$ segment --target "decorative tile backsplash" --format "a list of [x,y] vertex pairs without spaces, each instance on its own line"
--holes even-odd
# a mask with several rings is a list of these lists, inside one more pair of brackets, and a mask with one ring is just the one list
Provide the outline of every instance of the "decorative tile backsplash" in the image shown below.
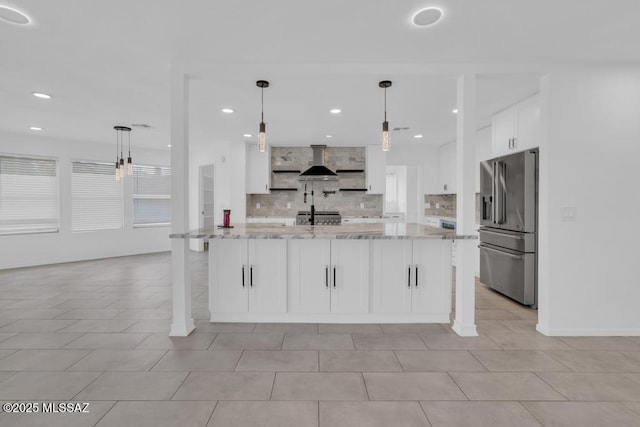
[[[316,210],[338,210],[342,216],[366,216],[371,217],[382,216],[383,206],[383,195],[371,195],[363,191],[340,191],[340,189],[366,189],[366,149],[362,147],[327,147],[325,151],[325,166],[339,174],[339,180],[306,182],[298,180],[298,173],[290,172],[280,173],[276,171],[302,171],[312,165],[313,154],[311,147],[271,147],[271,186],[272,190],[270,194],[247,194],[246,215],[254,216],[295,217],[298,211],[309,211],[312,202],[311,193],[313,187],[314,195],[313,199]],[[283,191],[276,188],[296,188],[296,191]],[[305,183],[307,188],[307,204],[304,203]],[[340,170],[348,170],[351,172],[340,172]],[[323,191],[327,191],[326,198]]]
[[[424,194],[424,216],[433,216],[455,218],[456,216],[456,206],[457,194]],[[475,199],[476,223],[479,223],[480,217],[480,194],[476,192]]]

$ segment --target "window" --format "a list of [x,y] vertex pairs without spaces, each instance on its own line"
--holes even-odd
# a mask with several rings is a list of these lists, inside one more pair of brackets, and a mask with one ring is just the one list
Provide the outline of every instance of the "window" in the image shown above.
[[0,234],[55,232],[59,231],[58,185],[57,162],[53,159],[0,156]]
[[122,228],[123,218],[122,195],[122,183],[115,180],[113,163],[106,163],[74,161],[72,165],[72,231],[77,232]]
[[133,168],[132,184],[133,202],[133,226],[167,225],[170,224],[170,217],[171,171],[170,167],[134,165]]

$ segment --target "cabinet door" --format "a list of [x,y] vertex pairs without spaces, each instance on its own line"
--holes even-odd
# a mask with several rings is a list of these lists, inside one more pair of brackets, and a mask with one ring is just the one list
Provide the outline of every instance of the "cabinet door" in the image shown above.
[[366,146],[366,173],[367,189],[369,194],[384,194],[386,183],[386,155],[380,146]]
[[262,194],[269,193],[270,177],[270,167],[271,157],[269,148],[264,152],[259,152],[257,144],[247,144],[247,165],[246,169],[247,177],[246,182],[247,188],[246,192],[249,194]]
[[539,146],[540,130],[540,112],[539,97],[536,95],[520,103],[517,108],[518,112],[517,117],[517,137],[515,143],[515,150],[519,151]]
[[411,312],[411,295],[415,270],[412,264],[412,242],[408,240],[374,240],[371,247],[372,253],[372,311],[378,313],[406,313]]
[[325,239],[311,240],[303,240],[293,239],[287,241],[288,297],[288,308],[289,312],[306,313],[328,313],[330,309],[330,266],[331,262],[330,255],[330,240]]
[[512,152],[512,144],[511,140],[516,136],[516,115],[517,115],[515,107],[512,107],[493,116],[492,121],[492,149],[494,157]]
[[210,286],[209,294],[210,308],[213,312],[224,313],[240,313],[248,311],[248,285],[247,239],[211,239],[209,249],[209,264]]
[[451,311],[452,300],[451,289],[452,272],[451,261],[451,240],[413,240],[413,255],[414,273],[417,266],[417,281],[413,278],[412,297],[412,312],[418,313],[422,312],[431,313],[447,313]]
[[286,252],[286,240],[280,240],[260,239],[258,240],[248,240],[248,247],[249,273],[248,279],[249,289],[249,311],[259,313],[282,313],[286,311]]
[[346,240],[331,240],[331,312],[338,313],[367,313],[369,309],[369,240]]

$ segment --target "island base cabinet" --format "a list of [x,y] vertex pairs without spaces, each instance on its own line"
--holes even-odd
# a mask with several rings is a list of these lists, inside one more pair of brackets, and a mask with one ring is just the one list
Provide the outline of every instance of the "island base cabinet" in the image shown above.
[[284,313],[286,309],[286,245],[283,240],[216,239],[211,241],[209,248],[209,272],[210,278],[209,303],[212,321],[218,313]]
[[295,313],[329,313],[331,300],[330,285],[330,267],[331,263],[330,252],[330,240],[288,240],[288,311]]
[[331,245],[332,274],[331,301],[331,312],[345,314],[354,313],[369,313],[369,242],[360,240],[332,240]]
[[290,240],[288,250],[288,297],[289,311],[293,313],[307,313],[311,314],[326,313],[356,314],[367,313],[369,309],[369,242],[353,240],[314,240]]
[[439,313],[448,315],[451,311],[452,303],[452,240],[447,240],[413,240],[413,260],[418,273],[416,279],[416,285],[412,290],[412,313]]
[[412,241],[402,240],[375,240],[372,244],[372,312],[377,313],[409,313],[438,315],[442,317],[447,316],[451,308],[451,241],[425,240],[416,240]]

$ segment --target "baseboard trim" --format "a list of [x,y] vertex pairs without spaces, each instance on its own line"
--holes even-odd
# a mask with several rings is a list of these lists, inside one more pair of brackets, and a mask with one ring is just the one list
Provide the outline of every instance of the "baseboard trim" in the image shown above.
[[640,336],[640,328],[614,328],[610,329],[592,328],[549,328],[542,324],[536,324],[536,330],[542,334],[548,336]]

